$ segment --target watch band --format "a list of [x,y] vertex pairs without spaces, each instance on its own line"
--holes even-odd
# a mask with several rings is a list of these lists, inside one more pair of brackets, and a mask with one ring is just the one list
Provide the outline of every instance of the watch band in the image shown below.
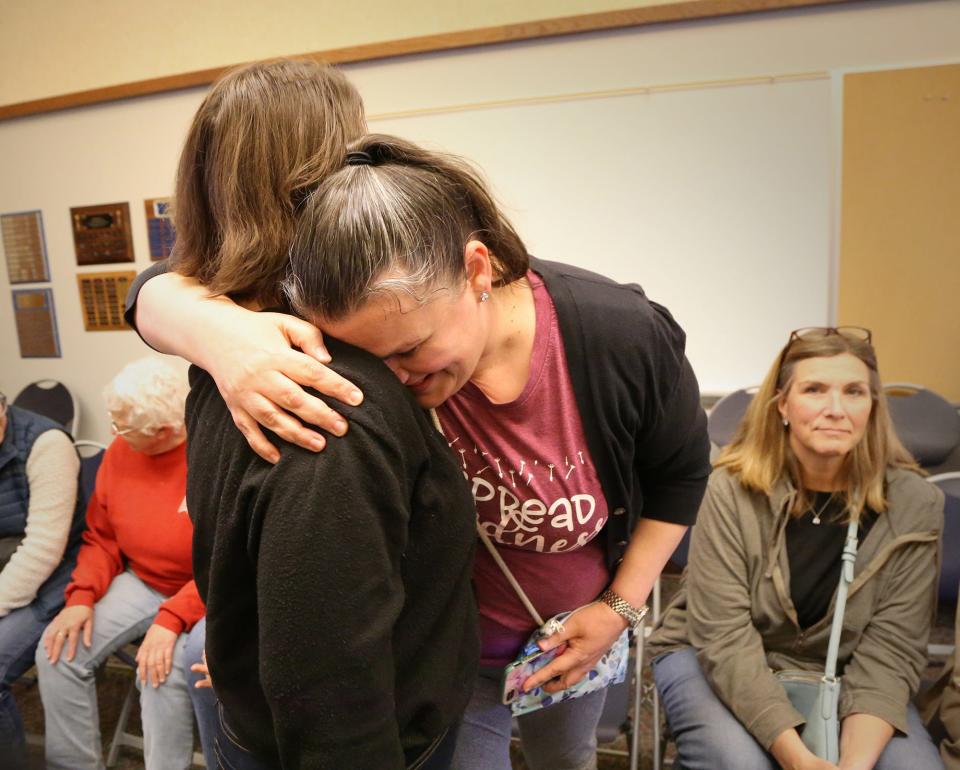
[[615,592],[608,588],[599,596],[598,601],[607,605],[615,612],[626,620],[629,626],[636,632],[649,611],[648,605],[644,605],[638,608],[630,604]]

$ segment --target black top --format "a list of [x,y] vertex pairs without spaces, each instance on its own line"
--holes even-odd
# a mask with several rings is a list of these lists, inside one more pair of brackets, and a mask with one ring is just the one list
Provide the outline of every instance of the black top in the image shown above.
[[[841,559],[846,538],[847,523],[841,520],[844,504],[842,498],[827,492],[817,492],[811,510],[797,518],[791,518],[786,525],[786,547],[790,571],[790,595],[796,610],[800,627],[805,630],[825,618],[828,613],[840,579]],[[861,518],[858,529],[858,544],[862,542],[877,518],[871,511],[865,511]],[[814,524],[814,514],[819,511],[820,524]]]
[[243,745],[272,766],[319,769],[388,770],[403,768],[462,714],[476,676],[479,652],[475,605],[470,582],[475,535],[473,502],[453,454],[409,393],[382,362],[366,353],[327,337],[334,369],[361,387],[366,397],[361,409],[335,404],[349,420],[349,432],[316,455],[272,436],[282,455],[276,466],[259,459],[235,427],[210,375],[193,367],[188,405],[188,506],[195,523],[193,572],[208,610],[206,653],[225,721]]

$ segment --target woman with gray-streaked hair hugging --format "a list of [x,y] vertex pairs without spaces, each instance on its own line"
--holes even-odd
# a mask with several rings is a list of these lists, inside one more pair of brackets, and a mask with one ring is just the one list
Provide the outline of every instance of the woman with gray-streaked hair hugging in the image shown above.
[[48,768],[103,768],[94,671],[115,650],[143,636],[137,655],[146,768],[189,768],[193,746],[192,711],[182,659],[187,632],[205,613],[192,576],[192,524],[184,506],[186,477],[184,406],[188,385],[183,371],[158,358],[144,358],[126,366],[105,389],[104,395],[115,439],[106,451],[87,511],[87,529],[66,594],[66,605],[47,628],[35,655],[46,720],[46,756]]

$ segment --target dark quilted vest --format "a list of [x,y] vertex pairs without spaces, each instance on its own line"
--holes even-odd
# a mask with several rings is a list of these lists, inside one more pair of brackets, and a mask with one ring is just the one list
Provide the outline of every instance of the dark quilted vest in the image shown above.
[[[43,433],[49,430],[59,430],[65,432],[61,426],[49,419],[10,405],[7,412],[7,427],[3,441],[0,445],[0,537],[22,535],[25,531],[30,494],[26,471],[26,462],[35,441]],[[32,607],[40,619],[50,619],[64,603],[63,594],[75,564],[85,520],[85,503],[82,492],[78,489],[78,497],[73,516],[70,534],[63,560],[39,590]]]

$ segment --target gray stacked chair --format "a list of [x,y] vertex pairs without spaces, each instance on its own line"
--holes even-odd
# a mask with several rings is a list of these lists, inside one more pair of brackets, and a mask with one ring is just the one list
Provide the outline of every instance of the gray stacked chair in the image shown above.
[[68,432],[74,436],[78,436],[79,420],[79,404],[71,392],[61,383],[55,380],[47,379],[34,382],[26,386],[13,400],[14,405],[49,418],[64,426]]
[[719,400],[708,413],[708,433],[712,444],[719,449],[730,443],[740,422],[744,415],[758,388],[755,386],[747,388],[743,388],[728,394]]
[[921,466],[928,469],[942,464],[960,444],[960,417],[957,407],[935,392],[922,386],[909,383],[892,383],[885,386],[891,417],[898,436]]

